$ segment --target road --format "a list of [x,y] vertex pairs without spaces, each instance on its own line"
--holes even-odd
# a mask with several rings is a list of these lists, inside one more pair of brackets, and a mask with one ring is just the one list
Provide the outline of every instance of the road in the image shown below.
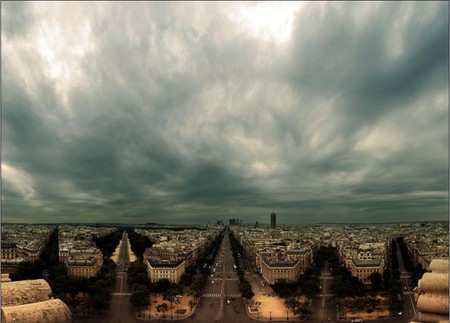
[[416,306],[414,298],[414,294],[413,291],[414,287],[410,278],[410,273],[405,269],[401,255],[400,247],[397,243],[397,257],[401,274],[400,279],[402,283],[404,295],[403,300],[404,298],[404,312],[402,315],[406,318],[410,320],[417,314]]
[[[212,322],[256,322],[247,316],[242,298],[239,292],[239,284],[238,277],[234,269],[234,263],[228,231],[225,231],[224,237],[212,267],[212,275],[208,279],[201,301],[203,305],[197,309],[194,315],[188,319],[180,320],[178,322],[197,322],[201,323]],[[129,264],[128,243],[127,233],[124,232],[118,258],[116,285],[113,294],[110,309],[102,318],[74,318],[74,322],[97,322],[120,323],[143,322],[135,317],[133,306],[129,301],[130,289],[127,283],[127,276],[126,272]],[[308,318],[308,322],[321,323],[328,322],[329,317],[331,322],[337,322],[335,314],[334,303],[330,290],[330,286],[333,278],[327,261],[321,271],[320,280],[321,292],[313,300],[312,306],[314,314]],[[409,322],[416,312],[409,272],[405,270],[398,247],[397,256],[401,273],[401,282],[406,289],[404,313],[396,319],[389,319],[370,321],[372,323],[404,323]],[[244,269],[249,269],[246,261],[241,261]],[[160,321],[152,320],[152,322],[164,322]],[[229,296],[230,303],[226,302]],[[247,276],[251,274],[247,271]]]
[[[316,323],[328,321],[329,317],[331,322],[337,322],[335,312],[333,297],[329,289],[333,278],[330,272],[328,261],[326,262],[321,272],[320,279],[321,293],[314,298],[312,306],[314,314],[308,318],[308,321]],[[397,248],[397,257],[401,274],[401,279],[403,287],[406,287],[404,298],[404,313],[397,318],[377,320],[371,320],[370,323],[401,323],[410,322],[415,315],[416,311],[412,283],[410,279],[410,274],[404,267],[398,245]],[[327,296],[330,299],[327,301]]]
[[[195,322],[253,322],[247,315],[245,310],[243,301],[239,291],[239,282],[238,277],[234,268],[235,263],[232,254],[231,245],[227,229],[226,231],[214,263],[211,269],[213,275],[209,277],[201,302],[203,303],[202,307],[197,308],[195,316]],[[186,322],[194,320],[186,319]],[[229,304],[227,301],[227,296],[229,299]]]
[[130,303],[129,298],[132,294],[127,282],[127,272],[129,261],[128,244],[129,244],[127,232],[123,232],[122,242],[117,261],[116,276],[116,281],[112,295],[111,303],[108,312],[104,314],[101,318],[90,319],[86,318],[74,318],[73,322],[94,322],[117,323],[143,322],[135,318],[135,312],[132,304]]
[[335,311],[334,306],[333,297],[331,293],[330,288],[333,277],[330,270],[328,262],[326,261],[321,271],[320,278],[320,285],[321,291],[319,295],[313,299],[312,306],[313,312],[314,312],[313,316],[315,320],[324,321],[329,319],[334,321],[335,317]]

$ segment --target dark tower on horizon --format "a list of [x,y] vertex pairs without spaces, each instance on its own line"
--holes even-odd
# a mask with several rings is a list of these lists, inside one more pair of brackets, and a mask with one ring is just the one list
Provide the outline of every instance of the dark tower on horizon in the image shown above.
[[272,212],[270,215],[270,220],[271,228],[274,229],[276,228],[276,213]]

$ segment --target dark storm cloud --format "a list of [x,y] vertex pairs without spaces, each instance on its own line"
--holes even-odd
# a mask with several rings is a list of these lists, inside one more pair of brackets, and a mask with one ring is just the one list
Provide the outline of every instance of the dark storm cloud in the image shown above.
[[446,218],[448,210],[447,110],[448,32],[447,2],[381,3],[306,3],[296,14],[290,39],[284,43],[252,34],[251,28],[234,20],[243,4],[219,3],[50,3],[2,4],[3,125],[2,129],[3,221],[48,222],[200,222],[229,217],[264,222],[274,208],[283,222],[364,222],[401,221]]

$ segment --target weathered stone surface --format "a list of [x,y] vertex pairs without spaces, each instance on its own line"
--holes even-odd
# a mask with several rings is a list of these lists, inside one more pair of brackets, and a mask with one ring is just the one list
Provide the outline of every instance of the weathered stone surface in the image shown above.
[[440,293],[447,293],[448,295],[449,287],[449,283],[448,274],[434,273],[425,273],[422,278],[422,279],[419,280],[418,286],[419,290],[426,291],[427,291],[427,293],[435,292]]
[[17,322],[24,323],[67,323],[71,322],[71,313],[66,304],[59,299],[52,299],[50,300],[28,304],[13,306],[2,307],[2,322],[7,323]]
[[449,309],[448,299],[448,295],[435,293],[426,293],[419,296],[417,304],[417,308],[420,312],[436,314],[448,315]]
[[434,259],[430,264],[429,269],[431,272],[436,273],[444,273],[448,274],[448,268],[449,264],[448,259]]
[[419,312],[418,315],[418,321],[421,322],[438,322],[447,321],[448,323],[448,317],[447,315],[431,314],[427,313],[423,313]]
[[1,274],[1,282],[4,283],[11,282],[11,279],[9,278],[9,274],[5,273],[7,274]]
[[2,283],[2,290],[1,301],[2,307],[7,306],[11,306],[27,304],[32,303],[49,300],[52,293],[51,289],[49,285],[45,280],[41,279],[35,280],[29,280],[10,282],[6,283]]
[[449,307],[449,298],[448,259],[434,259],[430,264],[431,273],[425,273],[419,281],[418,286],[415,291],[417,298],[417,307],[418,313],[417,320],[420,322],[427,322],[448,321]]

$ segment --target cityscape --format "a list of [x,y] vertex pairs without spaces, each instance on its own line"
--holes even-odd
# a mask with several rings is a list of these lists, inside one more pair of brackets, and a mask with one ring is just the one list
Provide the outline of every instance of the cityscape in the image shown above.
[[1,322],[30,323],[233,322],[390,323],[422,323],[449,322],[449,169],[448,165],[449,31],[448,1],[281,1],[179,2],[172,1],[88,2],[1,1],[2,87],[1,129]]
[[[448,316],[448,222],[399,223],[395,224],[277,225],[276,214],[270,213],[270,224],[247,224],[241,219],[229,219],[228,224],[221,221],[209,225],[187,226],[140,225],[132,227],[114,226],[2,224],[2,321],[8,322],[18,318],[25,322],[36,321],[36,317],[45,317],[48,322],[127,322],[174,320],[208,322],[292,321],[343,321],[360,322],[364,320],[401,322],[444,321]],[[437,306],[427,305],[430,296]]]

